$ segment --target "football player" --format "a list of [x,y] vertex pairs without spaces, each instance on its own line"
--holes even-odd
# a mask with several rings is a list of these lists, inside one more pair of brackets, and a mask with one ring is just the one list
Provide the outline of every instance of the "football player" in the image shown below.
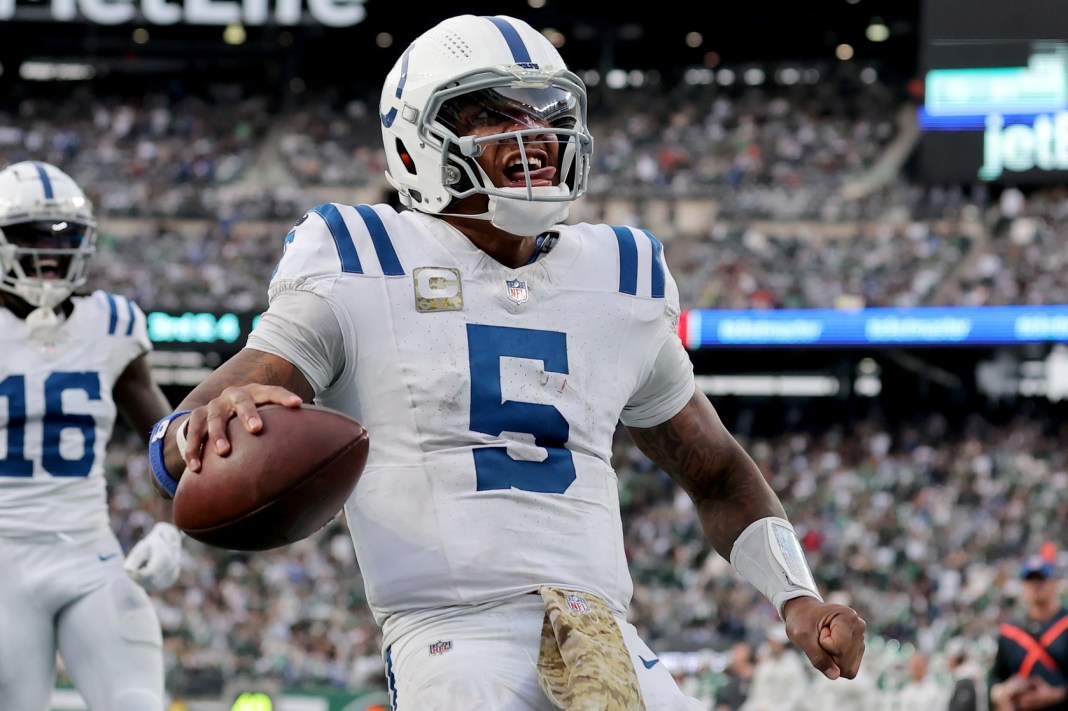
[[57,650],[79,692],[94,711],[148,711],[164,709],[164,678],[160,624],[144,588],[157,590],[173,584],[179,572],[180,536],[172,524],[161,520],[125,557],[110,527],[104,470],[105,451],[119,410],[146,441],[153,423],[172,408],[152,379],[146,355],[150,349],[144,313],[128,299],[100,291],[85,296],[74,292],[85,282],[87,264],[95,249],[96,229],[92,207],[77,183],[53,165],[26,160],[0,171],[0,572],[0,710],[46,711],[53,690]]
[[565,224],[570,204],[585,193],[594,140],[587,129],[587,91],[550,42],[527,23],[508,17],[458,16],[427,31],[405,50],[386,79],[379,109],[390,180],[404,206],[322,204],[311,209],[288,235],[269,288],[270,306],[243,351],[208,377],[159,427],[153,470],[161,489],[173,493],[179,475],[198,476],[203,446],[227,455],[226,421],[236,416],[251,433],[261,431],[256,405],[318,402],[361,419],[371,434],[370,454],[360,482],[345,508],[370,605],[383,629],[387,682],[394,709],[696,709],[626,618],[631,591],[610,445],[620,420],[643,450],[692,497],[710,543],[775,604],[795,645],[828,677],[855,677],[863,654],[865,623],[852,608],[824,602],[779,500],[695,383],[690,360],[677,334],[678,294],[659,243],[648,231],[626,226]]

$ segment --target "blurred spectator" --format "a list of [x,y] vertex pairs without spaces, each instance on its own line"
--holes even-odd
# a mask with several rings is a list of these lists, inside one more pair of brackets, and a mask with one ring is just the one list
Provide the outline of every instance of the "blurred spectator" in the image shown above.
[[767,629],[767,635],[757,667],[754,671],[747,698],[740,711],[797,711],[808,684],[808,673],[805,663],[799,653],[792,647],[782,623],[774,623]]
[[983,671],[972,659],[973,653],[968,648],[967,642],[960,638],[953,638],[947,645],[945,650],[946,664],[953,686],[947,711],[987,711],[987,696]]
[[[820,674],[812,675],[812,681],[799,707],[805,711],[871,711],[878,697],[876,690],[870,680],[870,673],[863,665],[861,671],[853,680],[843,678],[830,680]],[[871,659],[866,659],[865,665],[870,666]]]
[[923,709],[945,709],[948,702],[948,696],[943,687],[934,679],[929,670],[930,660],[928,654],[915,650],[908,660],[908,679],[896,695],[895,711],[909,711]]
[[749,696],[749,690],[755,669],[753,648],[747,642],[739,642],[731,647],[730,654],[730,660],[725,670],[727,681],[723,687],[716,695],[715,711],[739,711]]

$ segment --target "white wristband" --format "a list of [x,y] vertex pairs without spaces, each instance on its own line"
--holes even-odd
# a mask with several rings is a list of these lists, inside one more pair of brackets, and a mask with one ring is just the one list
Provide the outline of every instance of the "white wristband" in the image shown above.
[[822,600],[795,532],[789,521],[778,517],[767,517],[754,522],[748,526],[736,540],[730,555],[730,562],[742,577],[759,589],[776,608],[781,618],[785,602],[798,597],[807,596]]
[[176,445],[181,456],[184,460],[187,450],[187,432],[189,424],[189,418],[187,418],[178,428],[175,434]]

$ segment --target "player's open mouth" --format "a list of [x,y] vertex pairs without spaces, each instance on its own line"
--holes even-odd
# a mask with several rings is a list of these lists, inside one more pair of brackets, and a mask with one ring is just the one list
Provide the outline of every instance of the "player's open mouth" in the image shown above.
[[36,278],[45,279],[56,279],[61,278],[60,269],[60,265],[58,261],[53,259],[42,259],[37,262],[36,267],[27,271],[28,276],[36,275]]
[[521,160],[517,159],[510,162],[503,172],[511,187],[527,187],[527,167],[529,167],[530,187],[551,186],[558,169],[552,166],[542,166],[542,159],[535,157],[530,157],[528,165],[525,167]]

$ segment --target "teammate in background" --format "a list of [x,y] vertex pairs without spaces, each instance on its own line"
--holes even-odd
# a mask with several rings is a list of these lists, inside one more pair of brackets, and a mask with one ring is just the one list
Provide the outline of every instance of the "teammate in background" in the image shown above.
[[700,709],[680,692],[672,676],[626,620],[632,588],[624,547],[615,473],[610,464],[613,433],[621,420],[645,454],[677,481],[694,501],[707,537],[779,609],[789,636],[815,668],[831,678],[856,676],[863,655],[865,624],[852,608],[823,601],[778,497],[695,384],[689,357],[677,335],[678,295],[657,240],[640,228],[564,224],[570,204],[585,193],[593,141],[587,129],[587,92],[548,40],[526,23],[509,17],[458,16],[433,27],[409,45],[385,80],[380,108],[389,179],[405,207],[325,204],[312,208],[290,232],[269,288],[270,306],[244,349],[207,378],[157,429],[152,468],[163,491],[174,492],[178,476],[198,476],[203,446],[228,454],[225,424],[234,416],[251,432],[261,431],[256,405],[318,402],[361,419],[372,435],[364,476],[345,508],[372,610],[384,630],[384,666],[394,709]]
[[0,710],[46,711],[53,690],[57,649],[74,683],[93,711],[148,711],[164,709],[164,676],[160,624],[143,587],[154,590],[173,584],[179,571],[180,538],[174,525],[160,521],[124,558],[110,527],[104,472],[105,453],[119,409],[132,427],[147,436],[154,422],[171,408],[164,395],[152,379],[146,356],[151,347],[143,313],[129,300],[99,291],[85,297],[73,291],[84,283],[87,264],[95,249],[96,230],[92,207],[74,180],[53,165],[26,161],[0,170],[0,572]]
[[1016,622],[1002,624],[999,629],[995,660],[990,672],[990,698],[992,711],[1033,711],[1037,710],[1068,711],[1068,611],[1063,604],[1061,587],[1049,552],[1049,556],[1037,555],[1029,557],[1021,568],[1021,597],[1026,609],[1025,618]]

